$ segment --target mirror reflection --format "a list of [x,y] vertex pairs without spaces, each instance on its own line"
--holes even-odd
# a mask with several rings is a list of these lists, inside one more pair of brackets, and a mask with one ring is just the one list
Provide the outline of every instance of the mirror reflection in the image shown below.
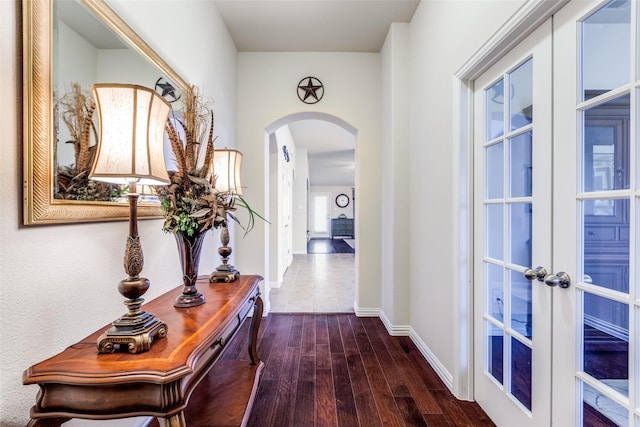
[[124,190],[115,185],[89,180],[88,176],[95,154],[98,120],[91,95],[91,86],[94,82],[131,83],[153,88],[158,81],[160,73],[157,67],[142,57],[83,5],[74,0],[53,0],[52,19],[52,75],[54,110],[54,166],[53,199],[95,201],[116,201]]
[[[129,218],[127,203],[112,202],[126,189],[114,188],[99,191],[90,187],[86,172],[90,167],[99,124],[93,115],[89,93],[93,82],[112,83],[132,83],[155,89],[170,102],[188,89],[188,83],[141,38],[102,0],[22,0],[23,25],[23,53],[24,189],[23,220],[26,225],[113,220]],[[160,205],[156,201],[140,203],[138,217],[161,217]]]

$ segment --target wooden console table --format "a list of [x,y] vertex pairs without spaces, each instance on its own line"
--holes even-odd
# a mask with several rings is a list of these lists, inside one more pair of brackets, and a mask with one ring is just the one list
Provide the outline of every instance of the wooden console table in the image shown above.
[[[53,357],[30,367],[23,374],[23,384],[38,384],[40,388],[35,405],[31,409],[29,426],[58,426],[71,418],[79,418],[99,420],[139,416],[156,416],[161,426],[171,427],[186,426],[184,411],[195,388],[204,379],[203,390],[224,399],[241,389],[250,395],[244,397],[246,404],[238,419],[245,424],[264,364],[259,360],[256,350],[257,335],[263,313],[263,303],[260,297],[259,285],[262,276],[242,276],[236,282],[209,284],[208,276],[199,277],[197,288],[206,298],[206,304],[189,308],[175,308],[172,303],[182,290],[181,286],[145,304],[142,309],[153,314],[168,325],[168,335],[153,342],[149,351],[137,354],[122,353],[98,354],[96,344],[98,338],[109,326],[105,327]],[[220,355],[254,307],[248,346],[251,362],[222,360],[216,365]],[[220,381],[205,376],[220,375]],[[226,405],[225,413],[231,409]]]

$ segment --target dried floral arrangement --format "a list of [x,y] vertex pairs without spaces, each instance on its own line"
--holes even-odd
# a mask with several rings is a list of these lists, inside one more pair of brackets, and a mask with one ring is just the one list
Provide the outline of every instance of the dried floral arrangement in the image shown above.
[[69,139],[63,142],[74,146],[74,163],[69,165],[59,165],[57,157],[57,149],[54,149],[56,171],[54,197],[58,199],[92,201],[112,201],[121,195],[123,190],[117,185],[94,181],[88,178],[96,153],[97,130],[93,118],[96,105],[90,94],[84,92],[79,84],[75,82],[71,84],[71,90],[55,101],[54,109],[56,148],[60,134],[58,126],[58,118],[61,118],[69,132]]
[[[212,177],[212,167],[214,152],[214,117],[210,104],[199,95],[196,87],[192,85],[182,98],[183,106],[180,116],[171,112],[166,124],[166,130],[176,162],[177,171],[169,171],[171,185],[155,188],[161,200],[161,206],[165,219],[162,229],[166,232],[185,234],[190,237],[202,232],[225,225],[227,216],[237,223],[248,233],[254,226],[256,217],[263,218],[249,206],[245,199],[238,195],[232,195],[215,190],[215,171]],[[236,205],[246,209],[249,215],[247,222],[244,226],[232,212],[236,209]]]

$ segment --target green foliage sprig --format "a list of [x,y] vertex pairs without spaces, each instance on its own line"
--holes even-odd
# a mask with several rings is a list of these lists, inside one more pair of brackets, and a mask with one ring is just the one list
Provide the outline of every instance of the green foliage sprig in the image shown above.
[[243,225],[235,215],[230,212],[227,212],[227,215],[235,221],[244,231],[245,236],[253,229],[255,225],[255,221],[256,217],[262,220],[267,223],[270,222],[266,219],[256,211],[252,209],[246,200],[240,195],[236,194],[233,197],[235,205],[237,205],[245,209],[248,214],[248,219],[246,225]]

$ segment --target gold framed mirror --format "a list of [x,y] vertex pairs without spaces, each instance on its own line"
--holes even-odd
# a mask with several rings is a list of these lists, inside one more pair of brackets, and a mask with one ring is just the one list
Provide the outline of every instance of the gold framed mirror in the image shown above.
[[[98,67],[109,64],[120,73],[134,69],[139,79],[143,72],[130,64],[149,63],[155,71],[155,77],[145,78],[150,73],[146,70],[144,81],[122,81],[152,87],[159,82],[168,83],[179,93],[184,93],[189,85],[156,53],[102,0],[23,0],[23,139],[23,223],[27,225],[117,220],[128,218],[129,210],[126,201],[118,202],[115,197],[106,200],[78,199],[69,200],[58,194],[60,164],[58,159],[64,157],[65,137],[59,136],[60,129],[65,127],[59,111],[59,101],[63,96],[60,92],[70,91],[68,80],[63,87],[58,87],[58,83],[63,80],[53,75],[63,73],[65,69],[72,69],[77,74],[77,65],[56,58],[60,52],[66,51],[67,59],[74,56],[86,62],[89,55],[77,53],[82,41],[66,49],[62,46],[60,34],[63,30],[79,41],[82,30],[68,26],[58,18],[62,13],[58,3],[81,10],[80,15],[93,17],[107,28],[131,52],[120,52],[110,46],[106,47],[103,54],[95,54],[95,67],[78,87],[89,93],[91,73],[102,82],[108,77]],[[141,201],[138,208],[138,217],[161,217],[159,203]],[[121,75],[116,78],[110,77],[110,83],[129,78]],[[124,62],[118,60],[120,54],[128,55]],[[108,37],[104,35],[98,37],[105,41]],[[91,49],[91,41],[85,44]]]

